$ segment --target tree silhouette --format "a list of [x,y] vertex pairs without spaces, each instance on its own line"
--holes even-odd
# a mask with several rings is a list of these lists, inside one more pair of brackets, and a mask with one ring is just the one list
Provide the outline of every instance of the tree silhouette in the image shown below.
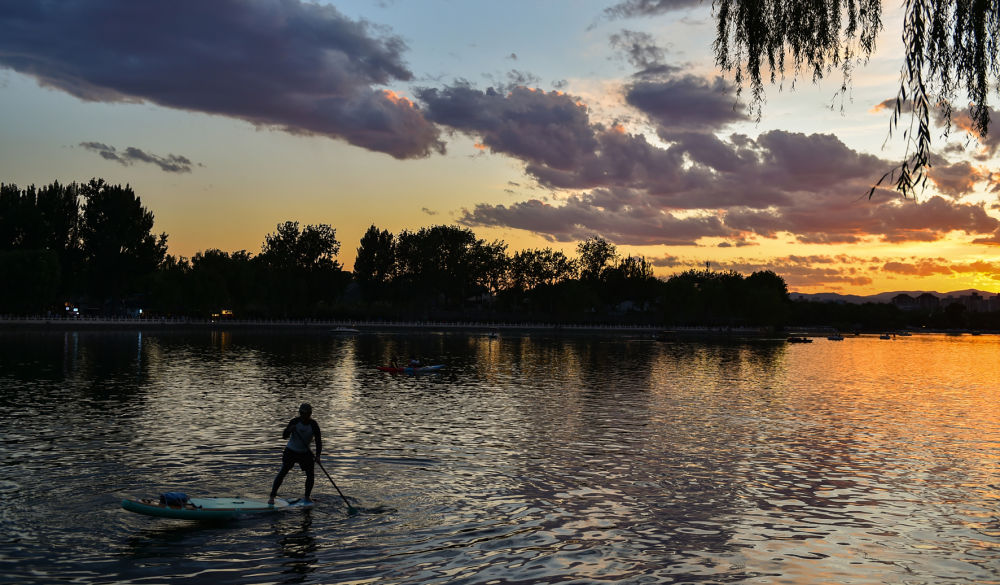
[[353,273],[355,279],[370,298],[378,298],[384,294],[384,289],[396,273],[396,262],[395,237],[387,230],[379,230],[375,225],[371,225],[361,239],[356,256]]
[[[869,193],[888,179],[903,196],[913,196],[917,187],[924,185],[931,162],[931,110],[937,107],[944,117],[946,132],[951,128],[952,109],[959,90],[965,89],[970,103],[969,114],[974,134],[986,135],[990,119],[987,97],[1000,81],[1000,60],[997,43],[1000,36],[1000,9],[996,0],[906,0],[903,33],[906,53],[901,82],[891,120],[890,132],[897,127],[900,114],[911,109],[915,124],[905,131],[906,155],[896,171],[887,172]],[[796,75],[806,69],[815,81],[838,67],[844,75],[842,90],[846,91],[854,66],[867,60],[875,49],[877,36],[882,29],[881,0],[713,0],[718,31],[714,45],[717,64],[725,71],[733,71],[739,88],[748,83],[752,93],[751,105],[759,118],[765,80],[773,83],[790,70]]]
[[[33,185],[21,191],[16,185],[8,184],[0,185],[0,250],[47,251],[53,253],[58,261],[54,284],[66,294],[75,284],[80,260],[79,207],[77,186],[73,184],[66,186],[54,182],[37,190]],[[29,263],[28,267],[36,266],[40,270],[48,271],[51,267],[45,261],[36,265]],[[52,275],[38,276],[50,280]]]
[[328,269],[340,270],[340,265],[335,259],[340,250],[340,243],[336,238],[336,230],[327,224],[309,225],[300,230],[298,222],[288,221],[276,227],[276,232],[266,236],[259,260],[272,267],[287,269],[321,270]]
[[580,276],[582,280],[600,280],[605,269],[618,257],[615,246],[603,238],[595,235],[578,244],[577,248],[579,259]]
[[345,284],[340,263],[335,259],[342,245],[336,238],[336,230],[327,224],[308,225],[300,230],[298,222],[287,221],[278,225],[275,232],[266,236],[261,253],[255,260],[265,269],[267,292],[263,295],[268,305],[283,316],[314,316],[329,310],[329,305]]
[[98,299],[113,309],[121,308],[126,296],[139,291],[144,280],[154,273],[165,257],[167,248],[167,235],[154,236],[151,232],[154,222],[153,213],[145,208],[129,186],[109,185],[102,179],[94,179],[80,187],[80,194],[85,200],[80,227],[83,259],[92,291],[96,294]]
[[446,306],[458,306],[471,293],[477,282],[477,249],[485,244],[469,229],[443,225],[438,225],[412,232],[404,229],[398,236],[396,250],[398,276],[403,286],[411,287],[410,292],[415,293],[431,304],[442,304]]
[[550,247],[542,249],[530,249],[517,252],[512,256],[510,264],[510,287],[523,293],[544,285],[551,285],[574,278],[577,270],[576,263],[569,259],[563,252],[554,250]]

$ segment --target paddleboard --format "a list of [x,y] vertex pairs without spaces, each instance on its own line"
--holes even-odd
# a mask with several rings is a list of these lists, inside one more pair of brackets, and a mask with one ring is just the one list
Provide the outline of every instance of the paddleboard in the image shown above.
[[208,497],[206,498],[190,498],[184,505],[167,505],[156,498],[124,499],[121,504],[124,509],[141,514],[160,517],[191,520],[221,520],[237,518],[243,515],[275,512],[293,509],[305,509],[313,507],[313,502],[307,502],[301,499],[286,500],[276,497],[274,505],[268,504],[266,500],[257,500],[241,498],[230,498]]

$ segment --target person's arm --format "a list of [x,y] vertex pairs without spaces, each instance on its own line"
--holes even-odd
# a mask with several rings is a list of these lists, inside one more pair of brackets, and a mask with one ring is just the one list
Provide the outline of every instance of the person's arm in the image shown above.
[[291,420],[286,426],[282,433],[282,438],[287,439],[290,437],[292,430],[298,419],[297,417]]
[[318,460],[322,451],[322,440],[320,428],[318,423],[313,418],[312,423],[313,434],[316,448],[315,456],[317,460]]

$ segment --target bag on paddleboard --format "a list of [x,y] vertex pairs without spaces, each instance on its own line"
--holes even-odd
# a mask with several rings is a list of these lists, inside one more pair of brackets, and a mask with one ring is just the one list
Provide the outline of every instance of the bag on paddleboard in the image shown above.
[[179,492],[167,492],[160,495],[160,501],[161,505],[173,507],[175,506],[182,507],[189,502],[189,498],[185,493]]

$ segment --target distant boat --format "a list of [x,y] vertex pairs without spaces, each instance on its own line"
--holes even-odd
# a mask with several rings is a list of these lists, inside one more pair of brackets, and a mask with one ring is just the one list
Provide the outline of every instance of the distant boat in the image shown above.
[[891,340],[892,338],[893,337],[889,334],[885,333],[886,334],[881,334],[879,337],[879,339],[886,340]]
[[828,336],[827,339],[833,341],[843,341],[844,339],[843,335],[838,334],[835,334]]
[[911,336],[912,334],[910,332],[906,331],[896,332],[897,337],[898,336]]
[[787,343],[812,343],[813,341],[812,339],[807,337],[801,336],[792,336],[787,338]]
[[348,327],[337,327],[330,330],[331,333],[344,334],[356,334],[361,332],[357,329]]

